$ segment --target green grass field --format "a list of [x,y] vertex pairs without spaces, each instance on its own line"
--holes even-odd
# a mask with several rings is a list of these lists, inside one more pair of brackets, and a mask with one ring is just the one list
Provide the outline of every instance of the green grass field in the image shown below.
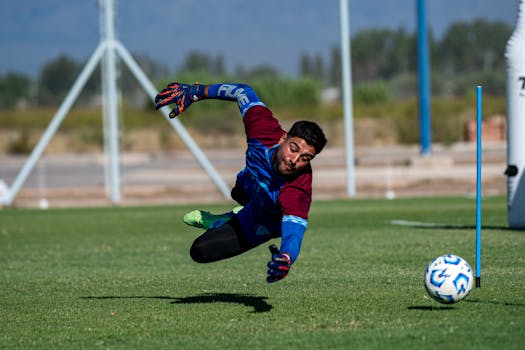
[[[0,348],[85,349],[275,349],[279,348],[298,349],[522,349],[525,339],[525,232],[509,230],[506,223],[506,201],[504,197],[483,198],[482,263],[481,288],[473,290],[466,300],[449,306],[439,304],[427,297],[422,282],[424,269],[433,258],[445,253],[459,254],[475,266],[475,200],[471,198],[422,198],[416,199],[327,201],[314,204],[300,257],[285,280],[271,285],[265,282],[266,266],[269,255],[266,245],[227,261],[202,266],[191,261],[187,251],[200,230],[185,227],[180,218],[191,207],[175,206],[33,210],[29,209],[5,209],[0,211]],[[434,223],[435,227],[391,225],[392,219]],[[227,207],[215,205],[205,207],[220,211]]]

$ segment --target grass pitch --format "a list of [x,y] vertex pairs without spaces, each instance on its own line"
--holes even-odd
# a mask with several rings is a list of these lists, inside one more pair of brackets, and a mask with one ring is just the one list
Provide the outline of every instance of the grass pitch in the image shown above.
[[[481,288],[473,290],[466,300],[447,307],[427,298],[422,282],[424,269],[433,258],[445,253],[461,255],[475,267],[475,200],[471,198],[443,198],[329,201],[314,203],[300,256],[286,279],[273,285],[265,283],[266,263],[270,256],[266,245],[227,261],[203,265],[192,262],[188,254],[189,246],[200,231],[183,225],[181,218],[190,207],[175,206],[38,210],[8,209],[0,211],[0,348],[13,349],[45,348],[142,349],[269,349],[284,348],[319,349],[433,349],[437,348],[460,349],[521,349],[525,338],[525,232],[508,230],[505,197],[486,197],[483,202],[482,261]],[[392,225],[393,219],[416,222],[413,226]],[[204,206],[218,211],[228,208],[222,206]]]

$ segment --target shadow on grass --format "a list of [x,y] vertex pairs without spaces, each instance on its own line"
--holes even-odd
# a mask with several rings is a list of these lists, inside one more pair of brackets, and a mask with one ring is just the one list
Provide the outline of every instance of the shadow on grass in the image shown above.
[[268,312],[274,307],[266,302],[267,297],[257,296],[244,294],[228,293],[208,293],[200,295],[187,297],[180,297],[182,298],[167,296],[87,296],[79,298],[81,299],[94,299],[98,300],[113,299],[154,299],[171,300],[171,304],[192,304],[215,303],[221,302],[222,303],[226,303],[241,304],[253,308],[252,313],[259,313]]
[[476,303],[491,304],[504,306],[519,307],[525,307],[525,304],[521,303],[514,303],[501,301],[493,300],[489,300],[471,299],[465,299],[464,302],[472,303]]
[[432,311],[439,311],[454,310],[455,308],[456,307],[448,306],[410,306],[406,309],[413,310]]
[[177,298],[171,303],[176,304],[190,304],[213,303],[221,302],[224,303],[231,303],[242,304],[248,307],[253,307],[253,312],[256,313],[269,312],[273,307],[266,302],[266,297],[257,296],[242,294],[220,293],[208,293],[196,296]]

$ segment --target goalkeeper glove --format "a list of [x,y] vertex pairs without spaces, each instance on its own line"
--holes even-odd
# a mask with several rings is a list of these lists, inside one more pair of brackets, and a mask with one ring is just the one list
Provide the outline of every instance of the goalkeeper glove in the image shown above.
[[272,257],[271,261],[268,263],[267,280],[268,283],[272,283],[280,280],[284,278],[288,273],[290,269],[291,263],[291,256],[287,253],[280,253],[279,249],[273,244],[269,246]]
[[190,84],[172,83],[155,96],[155,107],[157,110],[169,104],[176,104],[175,108],[170,112],[169,117],[172,118],[176,117],[189,107],[192,103],[203,99],[204,95],[205,85],[198,84],[188,85]]

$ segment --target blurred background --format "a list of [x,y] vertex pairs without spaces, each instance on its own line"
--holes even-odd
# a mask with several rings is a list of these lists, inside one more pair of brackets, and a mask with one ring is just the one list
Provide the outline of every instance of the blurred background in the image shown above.
[[[519,0],[426,0],[431,77],[433,162],[418,157],[418,97],[416,11],[416,0],[349,1],[355,138],[358,194],[362,196],[443,193],[467,194],[474,191],[475,167],[475,86],[482,83],[484,91],[485,192],[504,193],[506,97],[505,47],[516,23]],[[213,83],[227,81],[245,82],[252,85],[286,128],[296,119],[314,119],[322,125],[329,138],[328,148],[319,158],[316,196],[327,198],[341,195],[344,184],[344,154],[343,115],[341,100],[341,42],[338,0],[318,1],[291,0],[173,1],[115,0],[117,36],[158,89],[172,81]],[[91,0],[0,1],[0,179],[10,185],[100,40],[99,2]],[[118,75],[120,115],[119,119],[123,198],[128,203],[206,201],[223,200],[181,141],[158,112],[126,66],[119,63]],[[104,174],[101,75],[98,67],[28,179],[17,199],[18,205],[33,205],[43,198],[57,205],[76,203],[104,203]],[[242,165],[245,139],[236,105],[207,100],[190,108],[181,120],[229,185]]]

